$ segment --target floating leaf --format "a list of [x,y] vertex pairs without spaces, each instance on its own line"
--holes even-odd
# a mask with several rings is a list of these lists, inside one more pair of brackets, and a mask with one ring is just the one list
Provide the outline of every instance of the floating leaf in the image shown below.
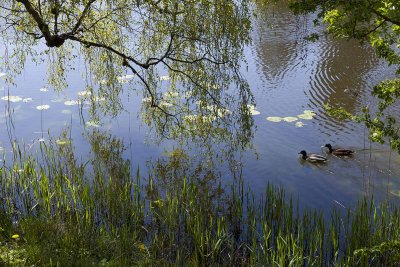
[[25,104],[26,103],[33,101],[33,99],[31,98],[25,98],[22,100]]
[[145,97],[147,98],[143,98],[142,101],[144,103],[151,103],[152,100],[151,97]]
[[17,102],[22,101],[22,98],[18,96],[5,96],[0,99],[11,102]]
[[[232,113],[229,109],[227,109],[220,107],[216,105],[207,105],[206,108],[211,111],[217,114],[218,117],[223,117]],[[202,101],[197,101],[197,105],[201,106],[202,105]]]
[[54,142],[58,145],[65,145],[70,143],[72,141],[63,139],[58,139]]
[[303,119],[308,120],[312,120],[314,115],[309,113],[307,113],[303,114],[297,115],[297,117]]
[[81,91],[76,94],[80,97],[86,97],[91,95],[91,91],[87,90],[83,91]]
[[160,106],[164,108],[174,106],[172,104],[164,101],[162,101],[161,103],[160,101]]
[[251,115],[259,115],[262,114],[258,111],[257,111],[255,106],[253,105],[247,105],[249,109]]
[[167,74],[166,76],[160,76],[159,79],[161,81],[166,81],[170,80],[170,78]]
[[278,122],[282,121],[283,118],[279,117],[267,117],[266,119],[269,121],[274,122]]
[[117,81],[122,84],[128,83],[129,81],[130,80],[134,78],[134,75],[127,75],[123,76],[119,76],[117,77]]
[[314,111],[310,110],[304,110],[304,114],[311,114],[316,115],[316,113]]
[[168,91],[170,92],[165,92],[164,95],[166,98],[170,98],[171,99],[176,98],[180,95],[176,92],[172,92]]
[[106,100],[104,99],[106,98],[97,96],[93,98],[93,101],[97,102],[101,102]]
[[50,108],[50,106],[48,105],[39,105],[41,106],[37,106],[36,109],[41,110],[46,110]]
[[298,118],[294,117],[284,117],[283,120],[287,122],[293,122],[298,120]]
[[64,105],[70,106],[74,105],[78,105],[79,103],[79,101],[73,100],[69,100],[67,101],[66,102],[65,100]]
[[303,122],[299,121],[295,123],[295,126],[298,127],[303,127],[305,124]]
[[39,91],[44,92],[48,92],[48,89],[44,87],[42,88],[40,88]]
[[89,127],[93,127],[97,128],[100,127],[99,122],[97,121],[88,121],[87,123],[86,121],[86,126]]

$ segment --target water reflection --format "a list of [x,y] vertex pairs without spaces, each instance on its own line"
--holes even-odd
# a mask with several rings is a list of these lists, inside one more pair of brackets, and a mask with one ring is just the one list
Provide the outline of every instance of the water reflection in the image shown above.
[[[284,187],[288,191],[300,196],[307,196],[307,204],[313,203],[322,208],[332,205],[335,200],[350,205],[362,194],[374,194],[376,199],[392,198],[390,191],[400,186],[398,182],[386,182],[391,177],[400,176],[400,170],[392,164],[399,159],[399,155],[390,154],[388,146],[370,145],[363,126],[347,121],[340,121],[328,115],[323,107],[325,103],[335,106],[341,106],[352,112],[358,113],[362,106],[374,104],[374,100],[370,94],[371,87],[379,80],[391,74],[390,70],[372,54],[372,50],[353,41],[343,40],[333,40],[324,36],[315,43],[305,42],[303,38],[316,30],[312,24],[313,16],[296,17],[291,14],[284,1],[278,1],[271,6],[256,5],[256,26],[253,34],[254,46],[247,51],[247,55],[254,64],[249,67],[248,80],[257,100],[257,106],[264,118],[256,118],[257,131],[255,135],[254,144],[262,163],[255,162],[253,156],[245,154],[245,177],[257,177],[250,182],[253,188],[262,187],[269,180]],[[299,151],[304,149],[311,152],[322,153],[320,146],[328,142],[340,146],[349,147],[357,152],[353,159],[343,159],[330,156],[325,166],[317,166],[297,160],[296,156]],[[297,119],[304,124],[298,128],[294,123],[265,121],[265,117],[277,117],[296,116],[305,110],[312,110],[317,114],[310,120]]]
[[[281,1],[271,8],[256,7],[258,16],[254,20],[253,45],[244,47],[247,65],[243,63],[240,73],[233,73],[240,68],[216,70],[208,65],[195,65],[185,68],[197,79],[189,85],[177,76],[179,64],[170,72],[163,68],[150,70],[149,81],[153,79],[156,99],[152,99],[128,73],[113,73],[106,81],[90,75],[89,66],[83,64],[79,67],[88,77],[81,78],[79,71],[72,71],[68,89],[59,93],[52,91],[42,93],[44,66],[27,65],[35,75],[23,75],[17,82],[18,86],[11,87],[8,94],[33,99],[29,102],[5,103],[12,112],[4,114],[13,118],[0,133],[0,145],[7,147],[7,139],[25,140],[38,148],[36,141],[43,137],[49,142],[48,130],[52,136],[58,136],[60,153],[71,159],[72,151],[80,156],[82,161],[93,161],[93,166],[115,179],[115,191],[128,181],[119,179],[127,169],[134,170],[138,168],[143,176],[154,181],[156,188],[150,189],[155,202],[165,189],[184,182],[184,177],[195,177],[205,196],[217,194],[220,180],[222,184],[231,182],[232,177],[242,176],[256,194],[263,193],[269,181],[300,197],[306,205],[329,209],[335,200],[347,206],[354,204],[360,194],[375,193],[384,199],[390,192],[398,193],[399,183],[395,178],[399,176],[399,157],[390,153],[386,146],[370,146],[361,126],[336,120],[325,114],[322,103],[343,105],[348,110],[357,112],[362,105],[370,102],[369,89],[379,77],[387,75],[386,70],[371,54],[370,50],[351,42],[336,41],[326,38],[316,43],[306,43],[302,38],[312,30],[310,17],[294,17]],[[357,150],[353,159],[330,157],[326,166],[317,166],[298,160],[297,153],[301,150],[322,153],[320,146],[327,142]],[[255,99],[260,114],[252,117],[250,105]],[[271,117],[297,117],[274,123],[265,119]],[[306,110],[312,110],[316,116],[298,118]],[[245,43],[239,42],[233,51],[239,54]],[[49,104],[51,109],[37,111],[36,106]],[[154,100],[163,110],[154,106]]]

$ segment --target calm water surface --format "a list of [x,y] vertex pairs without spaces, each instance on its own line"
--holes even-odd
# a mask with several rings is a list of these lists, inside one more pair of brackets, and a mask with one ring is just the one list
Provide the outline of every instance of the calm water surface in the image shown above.
[[[375,58],[371,50],[352,41],[323,38],[315,43],[304,42],[302,38],[313,31],[312,18],[292,16],[288,10],[281,5],[267,10],[259,10],[253,26],[253,44],[245,49],[247,64],[243,64],[243,72],[249,83],[256,100],[257,110],[262,113],[254,117],[255,123],[254,148],[238,154],[242,162],[228,172],[228,164],[219,164],[223,180],[229,184],[235,172],[242,174],[247,184],[258,194],[263,192],[268,182],[282,186],[290,193],[300,197],[301,201],[310,207],[329,208],[333,205],[353,206],[360,196],[373,194],[378,199],[397,200],[399,195],[400,157],[383,145],[370,144],[364,127],[350,122],[338,121],[326,114],[323,108],[324,103],[341,106],[352,112],[359,112],[363,106],[375,103],[370,94],[371,88],[378,81],[390,76],[392,72],[384,63]],[[158,159],[168,157],[167,152],[178,146],[174,141],[162,141],[160,145],[154,142],[153,135],[140,120],[141,92],[127,88],[121,97],[125,110],[115,118],[104,116],[98,122],[86,124],[90,120],[88,105],[65,105],[65,101],[78,99],[77,93],[84,90],[84,67],[78,62],[77,69],[68,76],[69,88],[63,92],[45,91],[39,89],[46,86],[46,66],[27,63],[26,68],[16,81],[16,86],[10,86],[1,81],[1,94],[32,98],[31,102],[10,103],[2,99],[0,119],[0,145],[7,156],[11,150],[10,139],[27,145],[32,152],[38,151],[40,138],[44,138],[47,143],[49,136],[57,136],[66,129],[78,154],[84,159],[91,151],[86,135],[97,128],[122,139],[127,147],[126,158],[131,160],[132,168],[140,167],[142,173]],[[313,165],[299,159],[297,153],[303,149],[309,152],[324,153],[320,146],[326,143],[351,148],[357,152],[353,158],[329,157],[329,163],[322,165]],[[296,127],[294,122],[272,122],[265,119],[270,116],[288,117],[302,114],[304,110],[313,110],[317,115],[311,120],[298,120],[304,123],[303,127]],[[38,105],[50,105],[48,110],[37,110]],[[191,151],[191,155],[195,158],[197,152]]]

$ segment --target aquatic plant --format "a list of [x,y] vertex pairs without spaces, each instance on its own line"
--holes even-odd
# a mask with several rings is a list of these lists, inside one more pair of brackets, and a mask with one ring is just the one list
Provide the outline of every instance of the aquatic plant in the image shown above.
[[355,208],[346,211],[333,209],[330,215],[307,209],[300,210],[298,202],[286,196],[284,191],[269,184],[263,196],[255,196],[250,189],[246,189],[242,176],[233,178],[231,186],[223,188],[217,177],[197,171],[189,173],[185,168],[189,165],[183,151],[171,152],[166,161],[158,163],[153,173],[145,181],[138,170],[132,173],[129,162],[122,158],[123,146],[121,141],[94,131],[90,137],[93,155],[81,164],[75,157],[71,143],[56,147],[51,143],[40,143],[39,156],[26,155],[15,143],[13,158],[5,161],[0,169],[0,193],[3,201],[0,207],[0,261],[6,265],[16,262],[26,265],[46,264],[67,266],[91,264],[96,265],[186,265],[203,266],[207,265],[294,266],[358,265],[363,266],[370,264],[388,266],[399,264],[400,215],[397,207],[386,204],[375,206],[373,200],[361,200]]

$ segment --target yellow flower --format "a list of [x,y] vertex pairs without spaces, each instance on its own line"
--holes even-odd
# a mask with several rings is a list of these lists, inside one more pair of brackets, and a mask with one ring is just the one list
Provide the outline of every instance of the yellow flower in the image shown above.
[[11,238],[15,239],[19,239],[21,237],[17,234],[15,234],[11,236],[13,237]]
[[145,245],[143,243],[139,243],[141,244],[138,244],[138,248],[143,251],[144,250],[146,249]]

